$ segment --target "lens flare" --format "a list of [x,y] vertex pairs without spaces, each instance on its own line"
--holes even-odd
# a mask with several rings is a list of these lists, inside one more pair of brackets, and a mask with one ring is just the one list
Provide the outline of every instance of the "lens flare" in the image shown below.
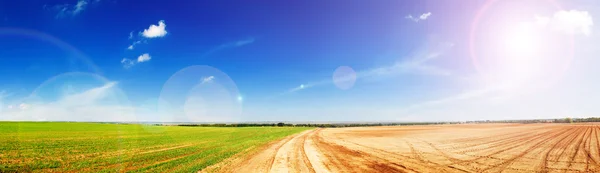
[[333,76],[333,81],[334,85],[340,89],[345,90],[349,89],[353,87],[356,81],[356,73],[351,67],[345,66],[340,66],[334,71]]
[[159,104],[159,111],[164,113],[161,118],[172,122],[223,122],[236,121],[240,119],[242,110],[239,92],[235,83],[230,79],[228,75],[213,67],[197,65],[184,68],[172,75],[164,84],[159,97],[164,102]]

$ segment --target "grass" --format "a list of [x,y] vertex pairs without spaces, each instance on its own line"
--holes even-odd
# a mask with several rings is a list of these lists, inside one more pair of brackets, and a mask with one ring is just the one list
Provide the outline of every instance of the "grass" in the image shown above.
[[242,128],[228,127],[190,127],[168,126],[151,126],[132,124],[71,123],[67,122],[0,122],[0,172],[163,172],[194,172],[219,162],[241,152],[247,151],[275,140],[281,139],[289,135],[309,129],[300,127],[246,127]]

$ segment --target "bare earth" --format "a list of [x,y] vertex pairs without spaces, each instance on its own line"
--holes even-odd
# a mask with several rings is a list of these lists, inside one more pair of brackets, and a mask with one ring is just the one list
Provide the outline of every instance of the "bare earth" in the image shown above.
[[443,125],[387,127],[334,128],[310,130],[271,144],[255,152],[235,158],[204,170],[210,172],[600,172],[600,128],[595,124],[477,124],[475,125]]

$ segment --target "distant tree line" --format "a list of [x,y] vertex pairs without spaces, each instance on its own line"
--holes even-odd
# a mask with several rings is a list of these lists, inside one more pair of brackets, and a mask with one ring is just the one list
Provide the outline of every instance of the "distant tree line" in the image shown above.
[[538,123],[552,123],[557,121],[553,119],[533,119],[531,120],[490,120],[472,121],[465,121],[465,123],[469,124],[473,124],[490,123],[519,123],[523,124]]
[[592,117],[588,118],[575,118],[571,120],[574,122],[600,122],[600,117]]
[[554,123],[572,123],[574,122],[572,118],[565,118],[563,119],[556,119],[555,118]]
[[509,123],[574,123],[593,122],[600,122],[600,117],[591,117],[587,118],[572,118],[552,119],[547,119],[527,120],[517,120],[497,121],[490,121],[496,123],[500,122]]
[[552,119],[543,119],[521,120],[491,120],[473,121],[451,122],[400,122],[378,123],[307,123],[303,124],[285,123],[281,122],[277,123],[235,123],[227,124],[223,123],[211,124],[176,124],[177,126],[198,127],[312,127],[329,128],[352,127],[384,126],[398,126],[421,125],[429,125],[452,124],[471,124],[494,123],[520,123],[524,124],[535,123],[568,123],[591,122],[600,122],[600,117],[591,117],[589,118],[574,118]]
[[464,123],[570,123],[591,122],[600,122],[600,117],[590,117],[588,118],[572,118],[552,119],[543,119],[523,120],[495,120],[475,121],[467,121]]
[[460,124],[460,122],[416,122],[394,123],[341,123],[319,124],[309,124],[311,123],[303,124],[299,124],[285,123],[282,122],[278,123],[244,123],[234,124],[236,123],[230,124],[177,124],[177,126],[198,127],[316,127],[327,128],[350,127],[354,127],[377,126],[396,126],[417,125],[422,125],[445,124]]

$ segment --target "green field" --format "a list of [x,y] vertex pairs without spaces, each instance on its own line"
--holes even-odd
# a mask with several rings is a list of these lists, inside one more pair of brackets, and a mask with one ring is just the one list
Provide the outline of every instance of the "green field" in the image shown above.
[[245,127],[241,128],[229,127],[190,127],[168,126],[152,126],[131,124],[127,125],[113,124],[53,122],[0,122],[0,172],[128,172],[195,172],[208,166],[217,163],[238,153],[249,151],[267,143],[308,129],[299,127]]

